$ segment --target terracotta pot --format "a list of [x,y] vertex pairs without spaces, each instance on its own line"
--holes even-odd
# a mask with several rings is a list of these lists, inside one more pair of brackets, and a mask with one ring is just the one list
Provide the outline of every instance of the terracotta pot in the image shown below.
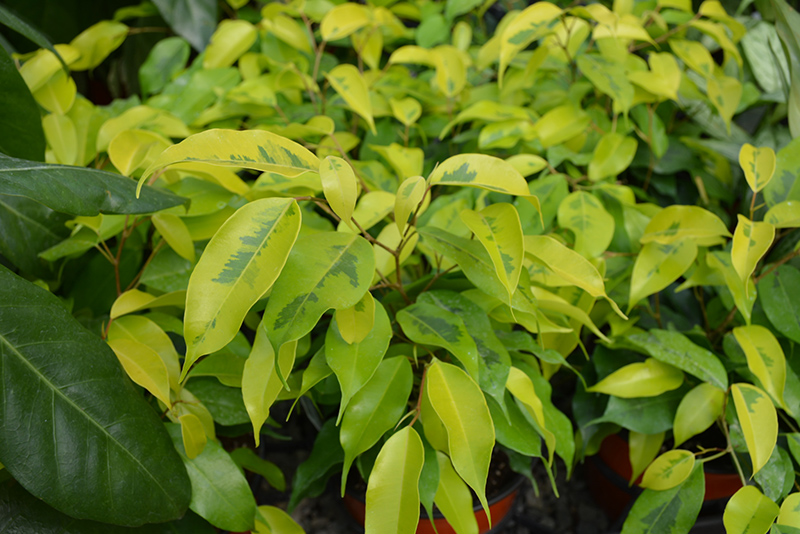
[[[493,523],[491,531],[488,522],[485,512],[479,504],[474,507],[474,511],[478,524],[479,534],[484,534],[494,531],[508,515],[519,493],[519,490],[524,478],[520,476],[515,478],[513,483],[502,492],[489,500],[489,508]],[[425,512],[421,510],[419,523],[416,532],[418,534],[456,534],[454,530],[437,509],[434,513],[435,532]],[[350,514],[362,527],[365,519],[365,505],[364,501],[348,493],[344,497],[344,505]]]
[[[588,458],[586,465],[586,473],[590,490],[594,498],[612,520],[618,518],[641,491],[638,486],[629,487],[628,482],[632,474],[632,468],[630,464],[628,443],[618,435],[614,434],[605,438],[597,455]],[[704,474],[705,482],[705,502],[728,498],[743,486],[739,477],[736,473],[717,473],[706,470]],[[641,474],[636,483],[641,482]]]

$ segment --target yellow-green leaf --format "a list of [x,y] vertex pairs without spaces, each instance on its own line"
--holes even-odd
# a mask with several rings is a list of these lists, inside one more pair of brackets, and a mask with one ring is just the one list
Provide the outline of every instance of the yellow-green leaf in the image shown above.
[[147,390],[166,405],[171,407],[169,375],[166,365],[159,355],[153,349],[141,342],[124,338],[117,338],[108,342],[128,375],[134,382]]
[[766,496],[754,486],[744,486],[733,495],[726,505],[723,517],[723,523],[727,534],[766,534],[779,514],[779,506]]
[[344,100],[351,109],[365,120],[369,126],[370,130],[373,134],[377,134],[375,127],[371,102],[367,83],[364,77],[354,65],[346,64],[340,64],[332,69],[326,74],[326,78],[334,89]]
[[673,428],[675,447],[679,445],[691,437],[707,430],[721,414],[726,392],[707,382],[695,387],[684,396],[679,405],[674,419]]
[[722,274],[726,285],[734,299],[734,302],[738,310],[744,317],[747,324],[750,324],[752,311],[757,295],[756,286],[752,278],[742,280],[732,265],[732,258],[727,252],[721,251],[715,251],[706,255],[706,261],[709,267]]
[[419,118],[421,116],[422,108],[419,101],[411,97],[407,97],[402,99],[390,98],[389,103],[393,114],[396,119],[407,126],[414,124]]
[[626,365],[602,379],[586,391],[603,393],[623,398],[652,397],[678,388],[683,382],[683,373],[680,369],[652,358],[648,358],[643,362],[639,362]]
[[275,15],[274,17],[262,19],[261,23],[268,31],[272,33],[279,39],[294,48],[300,50],[309,54],[313,54],[313,52],[308,34],[302,22],[284,15]]
[[181,427],[182,440],[186,454],[189,459],[195,459],[203,450],[207,442],[207,437],[200,419],[195,414],[187,413],[178,417]]
[[370,23],[369,11],[367,7],[354,3],[345,3],[334,7],[328,11],[322,20],[320,26],[320,31],[322,38],[326,41],[331,41],[341,39],[346,37]]
[[180,370],[179,356],[170,338],[158,324],[144,316],[134,315],[116,318],[108,327],[108,340],[111,341],[122,338],[128,339],[144,343],[158,354],[164,363],[168,372],[170,387],[176,392],[180,390],[179,382]]
[[52,149],[57,163],[65,165],[74,165],[77,160],[77,145],[75,125],[68,115],[47,114],[42,120],[42,125],[47,143]]
[[774,400],[779,407],[784,406],[784,391],[786,379],[786,359],[782,348],[775,336],[769,329],[759,325],[748,325],[734,328],[732,332],[745,354],[749,370],[756,376],[765,390]]
[[495,433],[490,413],[484,397],[477,383],[466,373],[456,366],[435,360],[428,368],[426,377],[429,399],[432,406],[447,430],[449,454],[456,471],[467,484],[474,490],[489,517],[489,509],[485,489],[491,455],[495,442]]
[[757,148],[746,142],[741,148],[739,154],[739,163],[744,173],[748,184],[754,193],[761,191],[769,182],[772,178],[776,168],[776,155],[773,149],[769,147],[761,147]]
[[348,344],[359,343],[372,331],[374,323],[376,303],[370,292],[366,292],[363,298],[353,306],[335,311],[334,315],[339,334]]
[[547,161],[543,157],[532,154],[517,154],[506,159],[506,162],[516,169],[519,173],[525,177],[529,176],[542,170],[548,166]]
[[607,296],[602,276],[594,265],[572,249],[565,246],[555,239],[549,236],[524,236],[525,253],[534,257],[560,278],[582,289],[594,297],[604,297],[620,317],[626,318],[614,301]]
[[405,178],[421,174],[424,162],[424,151],[418,147],[405,147],[395,142],[388,146],[373,145],[369,145],[370,149],[374,150],[384,158],[391,166],[399,178],[404,180]]
[[365,534],[383,534],[389,532],[400,534],[415,534],[419,518],[419,479],[424,462],[424,449],[421,438],[412,427],[407,426],[394,434],[382,447],[369,478],[366,495]]
[[352,168],[344,159],[333,156],[328,156],[321,162],[319,172],[325,197],[334,213],[339,216],[341,220],[350,225],[358,194],[358,183]]
[[743,88],[741,82],[735,78],[727,76],[711,77],[707,79],[707,92],[710,100],[730,130],[731,120],[739,105],[743,92]]
[[776,444],[778,431],[777,412],[767,394],[755,386],[745,383],[731,385],[731,393],[753,465],[753,474],[757,473],[767,462]]
[[277,359],[266,329],[262,321],[258,328],[251,352],[245,363],[242,378],[242,394],[245,406],[253,426],[256,446],[260,441],[260,430],[269,415],[270,408],[284,387],[275,368],[277,362],[283,376],[288,376],[294,364],[297,341],[287,343],[280,348]]
[[645,434],[633,431],[629,431],[629,458],[632,469],[632,473],[629,482],[632,484],[638,477],[648,467],[659,452],[664,440],[665,433],[661,432],[653,434]]
[[777,524],[800,528],[800,493],[795,492],[787,496],[781,505],[779,514],[777,520]]
[[120,22],[105,20],[97,23],[82,32],[71,41],[70,45],[76,48],[80,53],[80,58],[69,66],[75,71],[92,69],[99,65],[106,57],[123,43],[128,34],[129,28]]
[[455,471],[449,458],[444,454],[437,451],[436,455],[438,463],[439,482],[434,497],[434,502],[449,524],[457,534],[478,534],[478,524],[473,509],[471,492],[468,487]]
[[653,94],[676,101],[678,100],[678,92],[681,82],[681,70],[674,56],[669,53],[657,53],[651,52],[648,59],[651,71],[632,71],[628,73],[628,79],[633,83]]
[[108,145],[108,155],[113,165],[125,176],[132,176],[137,169],[149,167],[165,149],[172,145],[169,140],[158,134],[150,131],[133,129],[120,132]]
[[713,77],[716,65],[710,53],[706,47],[698,41],[678,40],[672,39],[669,43],[674,53],[689,67],[707,79]]
[[241,131],[217,129],[212,129],[187,137],[184,141],[165,150],[145,172],[139,182],[139,190],[146,179],[158,169],[180,162],[195,162],[272,172],[291,177],[307,172],[318,172],[320,162],[317,157],[300,145],[281,136],[262,130],[249,130]]
[[153,224],[166,242],[178,255],[194,263],[195,259],[195,250],[193,241],[188,229],[182,219],[174,214],[164,213],[158,213],[153,215],[151,219]]
[[185,321],[185,334],[187,353],[182,374],[183,378],[199,356],[222,349],[239,330],[246,314],[278,278],[297,237],[301,224],[301,213],[295,199],[269,198],[247,203],[225,222],[208,244],[189,280]]
[[498,72],[500,85],[502,86],[504,72],[514,57],[536,39],[544,36],[549,28],[549,24],[561,14],[562,10],[550,2],[536,2],[515,16],[505,28],[500,38],[500,63]]
[[[385,191],[371,191],[368,193],[361,195],[352,216],[361,228],[367,231],[390,214],[395,203],[395,195]],[[340,221],[336,231],[360,233],[358,229],[354,230]]]
[[589,115],[579,108],[571,104],[565,104],[552,109],[543,115],[534,125],[533,132],[540,141],[543,147],[548,148],[565,142],[585,132],[591,121]]
[[209,69],[229,67],[251,48],[257,37],[257,30],[253,24],[243,19],[223,19],[212,36],[211,40],[204,53],[203,60],[203,69]]
[[59,115],[63,115],[70,111],[76,99],[77,89],[74,79],[62,70],[59,70],[43,85],[33,93],[35,100],[44,108],[48,111]]
[[371,69],[379,69],[379,64],[383,50],[384,41],[382,32],[377,27],[367,27],[351,35],[351,40],[354,48],[363,61]]
[[576,191],[567,196],[559,205],[557,213],[558,224],[562,227],[571,230],[575,236],[575,251],[586,257],[592,258],[600,255],[607,249],[613,237],[615,224],[614,219],[605,209],[598,199],[589,193],[582,191]]
[[748,280],[760,259],[764,256],[771,246],[775,235],[775,229],[771,224],[763,222],[753,222],[739,213],[737,226],[734,234],[731,252],[732,265],[742,281]]
[[[19,72],[29,89],[34,93],[46,83],[60,70],[62,70],[62,64],[54,53],[49,50],[44,49],[40,49],[29,59],[22,65]],[[80,57],[80,51],[76,48],[67,44],[57,44],[53,47],[58,53],[67,65],[74,64]]]
[[426,189],[426,184],[425,179],[420,176],[413,176],[408,178],[399,186],[395,200],[394,212],[396,225],[400,235],[402,235],[408,222],[408,218],[417,208],[425,195]]
[[431,53],[436,69],[436,84],[440,91],[450,98],[456,96],[463,90],[467,80],[467,71],[462,52],[454,46],[448,45],[443,45],[435,48]]
[[640,486],[649,489],[661,491],[674,488],[688,478],[694,468],[695,462],[695,458],[694,454],[686,450],[677,449],[666,452],[655,459],[645,472]]
[[696,206],[672,205],[661,210],[653,216],[646,227],[640,241],[643,245],[652,242],[663,244],[670,244],[685,238],[691,238],[698,246],[708,246],[722,242],[721,237],[731,237],[727,228],[720,218],[712,212]]
[[556,437],[546,426],[543,403],[536,394],[535,389],[531,380],[523,371],[515,367],[510,367],[506,383],[506,387],[510,393],[523,404],[528,412],[533,418],[537,426],[537,430],[544,438],[547,446],[549,457],[548,461],[551,465],[553,460],[556,446]]
[[185,124],[179,119],[167,111],[141,105],[132,107],[116,117],[106,120],[102,125],[97,133],[95,145],[97,152],[107,151],[110,142],[122,132],[129,130],[140,129],[155,132],[167,138],[187,138],[191,133]]
[[[380,280],[379,272],[386,278],[396,271],[398,262],[394,255],[379,245],[373,245],[375,261],[375,280]],[[399,233],[396,225],[387,224],[381,231],[376,239],[391,250],[396,250],[403,240],[403,236]],[[402,265],[408,258],[415,249],[419,239],[419,235],[412,227],[408,238],[403,241],[403,247],[400,251],[399,258],[399,264]]]
[[112,306],[110,313],[110,318],[115,319],[123,315],[149,308],[168,306],[175,306],[184,308],[186,299],[186,291],[182,290],[169,293],[156,297],[145,292],[135,289],[124,292],[117,298]]
[[460,215],[462,220],[484,246],[490,257],[500,280],[508,291],[508,301],[510,306],[512,295],[516,290],[521,272],[524,254],[524,245],[522,229],[518,212],[513,205],[506,203],[498,203],[490,205],[479,212],[472,210],[463,210]]
[[[256,516],[256,529],[253,534],[306,534],[301,526],[295,522],[293,518],[283,510],[275,506],[263,505],[258,507],[258,513]],[[266,520],[267,524],[260,521],[260,517]]]
[[430,184],[469,186],[506,194],[529,197],[530,193],[527,183],[523,176],[507,162],[496,157],[480,154],[461,154],[449,158],[435,168],[430,177]]
[[591,181],[598,181],[610,177],[615,177],[628,168],[635,155],[638,144],[635,138],[611,132],[602,137],[597,144],[588,168],[588,176]]
[[693,240],[686,239],[669,244],[662,244],[655,242],[650,242],[643,246],[635,261],[631,278],[631,287],[629,297],[628,311],[642,299],[664,289],[686,272],[693,263],[697,255],[697,246]]
[[792,200],[789,200],[779,203],[771,207],[764,216],[764,222],[771,224],[777,228],[795,228],[800,227],[800,201]]

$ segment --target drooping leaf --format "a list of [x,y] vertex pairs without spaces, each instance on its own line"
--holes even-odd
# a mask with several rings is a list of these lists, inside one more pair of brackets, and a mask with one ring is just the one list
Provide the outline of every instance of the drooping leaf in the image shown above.
[[743,534],[747,533],[760,534],[765,534],[778,516],[780,511],[778,505],[764,495],[755,486],[744,486],[733,495],[726,505],[723,517],[723,521],[727,534]]
[[335,311],[334,316],[335,321],[338,332],[342,339],[348,344],[359,343],[365,339],[372,331],[375,324],[376,314],[376,302],[369,291],[363,295],[361,300],[351,307]]
[[[44,161],[45,140],[39,111],[37,105],[24,81],[10,57],[3,50],[0,54],[0,105],[5,110],[0,120],[0,152],[9,156],[38,161]],[[0,10],[0,20],[5,12]]]
[[489,510],[485,494],[485,489],[492,449],[495,441],[494,429],[489,411],[483,396],[478,386],[464,371],[453,365],[436,360],[428,369],[426,375],[427,389],[431,404],[446,428],[447,432],[449,453],[455,470],[476,494],[488,516]]
[[383,446],[376,460],[367,485],[365,528],[366,534],[378,534],[386,532],[397,532],[397,534],[414,534],[419,520],[419,491],[418,484],[424,461],[424,448],[420,437],[412,427],[405,427],[393,435]]
[[187,413],[179,417],[182,437],[182,441],[187,458],[191,460],[197,457],[203,450],[207,442],[207,437],[203,427],[203,423],[195,414]]
[[767,185],[774,175],[776,164],[776,156],[774,151],[768,147],[763,147],[757,148],[746,142],[739,151],[739,163],[743,171],[748,184],[754,193],[761,191]]
[[181,457],[191,480],[192,494],[190,508],[213,525],[221,529],[237,531],[253,529],[256,510],[256,503],[244,476],[227,452],[215,441],[208,441],[200,454],[193,459],[189,458],[183,444],[181,425],[167,424],[167,429],[177,450]]
[[472,505],[472,496],[469,488],[456,472],[449,458],[441,452],[435,452],[439,467],[439,482],[434,499],[436,505],[457,534],[478,534],[478,525]]
[[[4,372],[0,400],[3,416],[0,420],[0,460],[19,483],[47,503],[72,516],[131,526],[179,518],[184,513],[190,497],[188,480],[156,414],[133,388],[107,345],[77,323],[55,297],[44,290],[0,267],[0,332],[0,363]],[[53,484],[59,478],[74,481],[69,484]],[[100,472],[92,467],[98,465],[108,466]],[[32,420],[38,421],[33,426],[23,423]],[[58,358],[52,357],[57,346]],[[85,443],[95,443],[89,450]]]
[[75,216],[94,216],[99,213],[114,214],[128,214],[151,213],[177,206],[185,203],[185,199],[171,193],[148,186],[142,189],[140,197],[136,199],[136,184],[129,179],[116,174],[94,169],[39,163],[0,155],[0,194],[23,197],[36,201],[55,211]]
[[246,447],[240,447],[230,452],[230,456],[239,467],[251,472],[256,473],[264,477],[272,487],[282,492],[286,489],[285,477],[280,467],[273,463],[260,457],[254,450]]
[[677,368],[653,358],[648,358],[645,362],[629,364],[612,373],[587,390],[591,392],[599,392],[624,398],[645,397],[652,397],[678,388],[683,382],[683,373]]
[[369,97],[369,88],[364,77],[354,65],[346,64],[343,63],[333,68],[326,74],[326,78],[334,89],[344,100],[352,110],[366,121],[373,135],[377,133],[374,122],[371,101]]
[[675,415],[673,431],[676,447],[691,437],[707,430],[722,413],[725,392],[717,387],[709,383],[703,383],[692,389],[682,400]]
[[630,430],[628,439],[629,447],[629,460],[631,465],[632,471],[630,482],[635,481],[645,470],[651,463],[659,453],[664,440],[665,432],[660,432],[653,434],[644,434]]
[[131,339],[118,339],[109,341],[109,345],[115,354],[128,375],[134,382],[143,387],[160,400],[167,406],[171,406],[170,393],[169,374],[166,365],[157,352],[145,344]]
[[394,208],[395,221],[399,232],[402,236],[408,221],[409,217],[417,209],[425,194],[426,190],[426,181],[420,176],[413,176],[404,180],[398,188]]
[[733,328],[733,334],[746,356],[748,368],[758,379],[764,389],[776,402],[778,406],[784,406],[784,389],[786,381],[786,358],[780,344],[774,335],[769,329],[759,325],[749,325]]
[[582,191],[572,193],[563,200],[558,208],[558,223],[561,227],[571,230],[575,236],[575,251],[589,258],[596,257],[607,249],[613,237],[615,223],[613,218],[593,195]]
[[755,269],[758,262],[764,256],[771,246],[775,235],[775,229],[771,224],[763,222],[752,222],[739,213],[737,226],[734,234],[731,252],[732,265],[743,282],[746,282]]
[[107,338],[109,342],[119,339],[126,339],[142,343],[156,352],[163,362],[168,373],[170,387],[177,392],[179,388],[180,367],[178,354],[171,340],[161,327],[149,318],[139,315],[132,315],[117,318],[109,325]]
[[345,454],[342,478],[342,492],[345,488],[348,472],[355,458],[375,445],[384,433],[392,429],[404,414],[413,383],[411,367],[406,357],[393,357],[385,360],[379,365],[371,379],[352,398],[342,419],[339,439]]
[[537,395],[531,380],[524,372],[513,366],[509,371],[508,381],[506,385],[511,394],[521,402],[534,419],[539,433],[544,438],[548,448],[549,458],[549,463],[552,464],[557,444],[555,435],[548,429],[546,424],[543,404],[541,400]]
[[290,178],[306,172],[317,172],[320,164],[318,158],[302,146],[281,136],[262,130],[247,130],[239,131],[219,129],[211,129],[188,137],[181,142],[164,150],[143,174],[139,181],[139,187],[157,170],[179,162],[195,162],[221,166],[245,168],[267,172],[273,172]]
[[316,437],[310,456],[302,463],[298,467],[292,483],[292,491],[288,507],[288,511],[292,511],[304,496],[316,496],[321,494],[325,489],[328,479],[334,472],[339,473],[344,454],[339,441],[339,429],[335,424],[335,420],[331,418],[325,422]]
[[252,306],[277,280],[297,237],[301,223],[300,209],[293,199],[269,198],[248,203],[227,220],[208,244],[191,276],[187,293],[187,306],[185,318],[185,337],[187,345],[187,357],[181,374],[184,378],[197,357],[223,348],[239,330],[246,314]]
[[331,308],[344,309],[355,305],[364,295],[372,280],[375,266],[372,246],[363,238],[354,234],[338,232],[321,232],[301,237],[294,246],[283,271],[275,284],[264,313],[263,320],[270,338],[275,346],[279,347],[289,341],[299,339],[310,331],[325,311]]
[[758,388],[752,385],[744,383],[731,385],[731,394],[733,398],[737,414],[753,465],[753,472],[757,473],[767,462],[776,444],[778,430],[777,415],[774,405],[766,394]]
[[341,421],[342,416],[346,413],[350,399],[369,381],[378,368],[388,347],[393,335],[390,321],[383,306],[376,302],[374,307],[373,326],[371,330],[361,342],[347,343],[342,337],[335,320],[330,323],[325,340],[325,352],[327,364],[336,376],[342,393],[339,414],[337,421]]
[[686,239],[669,244],[660,244],[656,242],[647,243],[641,250],[635,261],[631,281],[631,287],[629,296],[628,311],[642,299],[664,289],[686,272],[692,264],[697,255],[697,246],[694,240]]
[[193,263],[195,260],[195,249],[193,241],[188,229],[182,219],[173,214],[163,213],[159,213],[154,215],[150,218],[154,225],[168,245],[180,256]]
[[121,22],[105,20],[96,23],[80,33],[69,44],[79,50],[81,57],[69,67],[75,71],[93,69],[99,65],[115,50],[123,43],[128,34],[129,28]]
[[715,251],[706,255],[706,262],[710,268],[721,274],[738,310],[743,316],[748,324],[750,323],[753,308],[756,298],[756,288],[752,278],[743,281],[732,265],[732,258],[727,252],[719,251]]
[[649,489],[661,491],[670,489],[680,484],[689,477],[693,470],[695,463],[695,455],[689,451],[680,449],[674,449],[661,455],[653,461],[644,473],[641,486]]

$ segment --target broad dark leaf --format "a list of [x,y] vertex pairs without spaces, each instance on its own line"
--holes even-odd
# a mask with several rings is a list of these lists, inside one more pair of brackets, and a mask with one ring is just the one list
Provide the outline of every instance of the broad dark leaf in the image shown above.
[[789,265],[782,265],[761,280],[758,285],[759,298],[769,320],[781,334],[796,342],[800,342],[800,271]]
[[[38,161],[44,161],[45,141],[39,108],[23,79],[9,55],[4,51],[0,49],[0,108],[3,112],[0,116],[0,151],[10,156],[23,158]],[[0,16],[4,10],[0,5]]]
[[300,465],[295,473],[292,485],[292,492],[288,508],[290,512],[304,497],[315,497],[322,493],[329,478],[335,471],[339,470],[344,460],[344,452],[339,441],[339,429],[335,426],[335,419],[329,419],[321,428],[316,439],[309,458]]
[[0,4],[0,23],[24,36],[42,48],[48,49],[55,54],[66,70],[68,68],[47,37],[19,17],[9,9]]
[[153,0],[162,16],[177,34],[183,37],[198,51],[202,52],[207,46],[216,27],[217,2],[213,0]]
[[610,396],[604,415],[588,424],[597,424],[603,422],[615,423],[628,429],[645,434],[652,434],[665,431],[672,428],[674,418],[678,405],[689,389],[685,386],[676,390],[670,391],[654,397],[630,398],[622,398]]
[[140,198],[135,198],[136,182],[132,179],[100,170],[62,165],[53,165],[9,157],[0,154],[0,194],[24,197],[34,200],[58,212],[79,216],[93,216],[99,213],[114,214],[135,214],[155,212],[185,203],[186,199],[165,191],[146,186],[142,189]]
[[130,526],[171,520],[181,517],[189,504],[190,486],[186,472],[158,416],[132,385],[108,346],[81,326],[53,295],[0,267],[0,430],[0,461],[23,487],[52,506],[74,517]]
[[52,276],[52,270],[47,262],[37,255],[69,236],[69,231],[64,224],[70,217],[53,211],[43,205],[23,197],[0,195],[0,253],[7,258],[23,273],[45,279]]

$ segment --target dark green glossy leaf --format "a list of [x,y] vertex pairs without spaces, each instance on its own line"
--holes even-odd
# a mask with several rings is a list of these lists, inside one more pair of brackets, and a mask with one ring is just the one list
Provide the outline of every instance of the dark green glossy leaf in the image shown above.
[[[0,109],[4,110],[0,118],[0,151],[10,156],[37,161],[44,161],[45,140],[39,107],[11,58],[6,54],[4,50],[0,50]],[[0,20],[4,9],[0,5]]]
[[677,486],[669,490],[659,491],[647,489],[636,500],[623,526],[622,534],[687,534],[694,524],[702,506],[705,488],[702,464],[698,463],[687,479]]
[[782,265],[758,282],[758,293],[763,307],[770,321],[781,334],[796,342],[800,343],[800,271],[789,265]]
[[0,267],[0,412],[0,461],[26,489],[58,509],[76,517],[132,526],[178,518],[184,513],[190,497],[189,480],[156,414],[133,387],[108,346],[77,323],[53,295]]
[[176,33],[183,37],[198,51],[203,51],[207,46],[216,27],[217,3],[213,0],[155,0],[153,1],[164,19]]
[[58,212],[81,216],[93,216],[99,213],[116,214],[128,214],[151,213],[183,204],[185,199],[165,191],[146,186],[142,189],[140,198],[136,198],[136,182],[120,175],[93,169],[40,163],[0,155],[0,194],[25,197],[38,202]]
[[189,475],[191,482],[192,495],[189,506],[192,510],[218,528],[235,531],[251,530],[254,526],[256,504],[245,477],[236,464],[217,441],[209,440],[200,454],[193,459],[186,458],[180,424],[170,422],[166,427]]
[[610,396],[603,416],[589,423],[594,424],[604,422],[609,422],[618,424],[630,430],[645,434],[653,434],[671,429],[678,405],[688,390],[684,387],[671,391],[653,397],[635,398],[628,399]]
[[29,199],[5,195],[0,195],[0,253],[13,263],[23,273],[44,279],[52,276],[52,271],[47,262],[39,257],[39,253],[55,245],[68,236],[70,231],[63,224],[70,218]]
[[339,430],[335,424],[335,420],[329,419],[321,428],[316,438],[310,456],[297,468],[292,485],[292,492],[288,506],[290,513],[303,498],[319,496],[324,490],[327,481],[333,473],[338,471],[344,459],[344,453],[339,441]]
[[230,454],[235,463],[244,469],[260,475],[266,479],[269,484],[279,491],[283,492],[286,488],[285,476],[278,466],[271,462],[263,459],[256,454],[252,449],[244,447],[233,450]]
[[783,447],[775,446],[767,463],[754,475],[755,482],[757,482],[766,496],[776,502],[780,502],[792,489],[795,477],[793,465],[789,454]]
[[535,428],[526,418],[517,403],[511,398],[509,392],[506,402],[508,417],[504,414],[496,401],[492,397],[487,397],[487,402],[495,428],[496,438],[499,443],[512,450],[529,457],[542,457],[541,448],[541,438]]
[[220,383],[218,379],[210,377],[198,377],[190,379],[186,387],[208,410],[212,414],[214,421],[221,425],[230,426],[249,423],[250,420],[245,408],[242,396],[241,389],[234,387],[229,387]]
[[39,31],[26,22],[2,5],[0,5],[0,23],[20,34],[24,36],[42,48],[49,50],[54,53],[66,71],[67,67],[60,55],[55,49],[49,39]]

